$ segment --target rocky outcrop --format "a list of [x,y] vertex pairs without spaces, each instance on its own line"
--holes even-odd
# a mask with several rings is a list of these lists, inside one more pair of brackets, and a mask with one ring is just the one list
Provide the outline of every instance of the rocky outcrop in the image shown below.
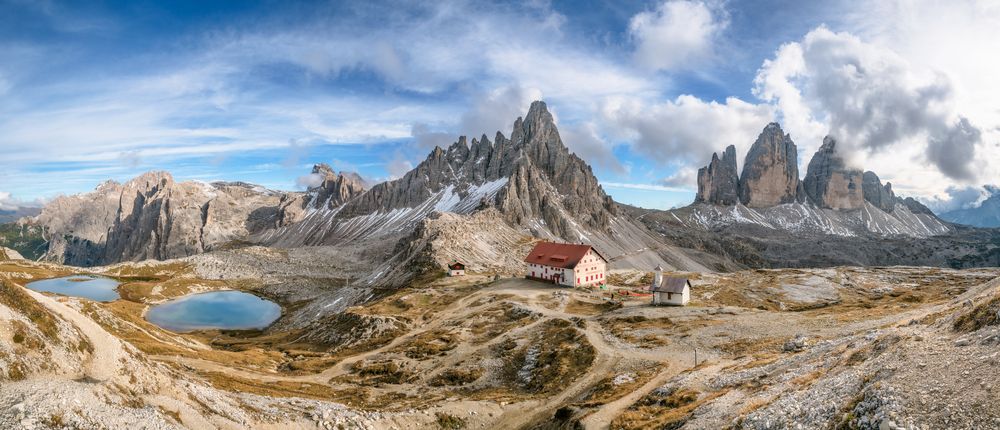
[[863,175],[863,182],[862,187],[864,199],[881,210],[886,212],[890,212],[894,209],[897,199],[892,189],[891,183],[887,183],[883,186],[879,178],[874,172],[866,171]]
[[73,265],[88,266],[149,259],[165,259],[183,257],[203,252],[272,227],[275,223],[282,194],[244,183],[175,182],[170,174],[165,172],[148,172],[126,183],[106,182],[91,193],[59,198],[48,204],[33,222],[45,228],[51,238],[45,259]]
[[24,258],[20,253],[13,249],[0,246],[0,261],[17,260],[23,260]]
[[274,227],[281,227],[301,221],[310,210],[332,210],[340,207],[348,201],[364,193],[366,188],[363,178],[355,172],[334,172],[328,164],[321,163],[314,165],[310,174],[316,184],[309,187],[305,193],[287,193],[282,197],[278,208]]
[[813,203],[822,208],[850,210],[859,208],[864,204],[862,171],[847,167],[842,156],[837,152],[835,139],[827,136],[809,163],[807,173],[802,185],[806,194]]
[[723,205],[735,205],[739,200],[739,180],[737,169],[735,147],[731,145],[726,148],[721,159],[714,152],[709,166],[699,168],[697,177],[698,191],[695,201],[701,203],[707,203]]
[[938,217],[927,207],[915,199],[911,197],[905,197],[907,198],[897,201],[906,207],[911,212],[916,214],[920,214],[929,215],[936,218]]
[[780,204],[797,202],[799,195],[799,181],[797,165],[797,149],[790,136],[784,133],[777,123],[770,123],[764,129],[752,146],[745,159],[743,170],[739,179],[739,197],[741,202],[748,207],[768,207]]
[[553,119],[544,102],[537,101],[531,104],[528,115],[515,121],[510,138],[497,131],[492,143],[485,134],[469,143],[464,136],[446,149],[435,147],[423,162],[399,179],[379,184],[347,203],[337,215],[341,220],[405,210],[415,220],[426,215],[423,211],[434,210],[467,213],[485,206],[497,207],[504,219],[512,224],[546,229],[557,236],[572,240],[579,238],[578,226],[599,231],[608,231],[611,216],[616,213],[616,205],[600,186],[590,167],[563,144]]

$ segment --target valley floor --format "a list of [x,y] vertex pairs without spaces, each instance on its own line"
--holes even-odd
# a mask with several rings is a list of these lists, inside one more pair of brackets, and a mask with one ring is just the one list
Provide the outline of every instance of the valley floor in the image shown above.
[[688,307],[653,307],[642,293],[648,274],[617,270],[606,289],[567,289],[525,280],[481,275],[425,280],[403,289],[374,292],[371,300],[301,326],[276,325],[267,331],[207,331],[176,335],[149,324],[142,317],[149,305],[196,290],[239,289],[267,295],[295,314],[316,301],[293,294],[277,294],[259,281],[202,279],[186,263],[148,263],[97,269],[120,280],[123,300],[107,303],[43,295],[22,288],[28,281],[68,274],[69,268],[38,263],[0,263],[0,414],[0,427],[275,428],[707,428],[1000,428],[1000,351],[1000,292],[996,269],[959,270],[913,267],[758,270],[724,274],[692,272],[693,300]]

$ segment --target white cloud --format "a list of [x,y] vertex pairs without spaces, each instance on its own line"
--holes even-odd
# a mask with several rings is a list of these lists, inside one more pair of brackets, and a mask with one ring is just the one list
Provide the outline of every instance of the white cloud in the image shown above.
[[636,62],[644,68],[656,70],[690,69],[698,65],[712,55],[714,38],[728,25],[718,9],[714,11],[705,3],[698,1],[671,0],[659,4],[655,10],[642,12],[632,17],[629,26],[629,33],[636,45],[634,55]]
[[937,213],[941,213],[955,210],[979,207],[983,201],[1000,191],[997,186],[987,185],[985,186],[966,186],[962,187],[954,186],[949,186],[945,191],[944,196],[938,196],[922,199],[926,205]]
[[849,33],[834,33],[823,26],[808,33],[801,42],[794,42],[781,47],[772,60],[765,61],[755,80],[755,94],[778,107],[794,139],[796,134],[807,136],[807,141],[797,140],[809,156],[820,142],[816,132],[825,128],[827,133],[837,138],[845,156],[852,157],[855,164],[862,164],[865,149],[869,154],[914,144],[923,147],[923,160],[934,165],[940,173],[949,178],[966,181],[974,178],[975,147],[981,143],[981,132],[956,110],[950,78],[932,70],[920,70],[888,48],[870,44]]
[[633,189],[649,191],[657,191],[678,192],[687,193],[691,191],[690,189],[679,187],[675,187],[662,185],[635,183],[604,182],[601,182],[601,185],[606,188],[614,188]]
[[14,202],[9,192],[0,192],[0,210],[15,210],[20,206]]
[[0,210],[17,210],[24,207],[39,207],[43,205],[44,201],[40,199],[32,201],[26,201],[14,198],[10,192],[4,192],[0,191]]
[[321,185],[324,179],[325,179],[323,175],[312,173],[296,178],[296,187],[300,189],[309,189]]
[[386,162],[385,169],[389,175],[389,180],[399,179],[414,168],[413,164],[409,161],[403,158],[401,154],[397,152],[393,158]]
[[660,103],[643,101],[632,98],[617,98],[607,100],[602,108],[602,116],[609,126],[617,130],[623,138],[631,140],[633,149],[661,165],[683,163],[699,165],[707,162],[713,152],[720,151],[730,144],[736,146],[738,154],[745,154],[754,139],[767,124],[772,121],[774,114],[771,106],[752,104],[733,97],[728,98],[725,103],[707,102],[690,95],[682,95],[673,100]]
[[520,86],[500,87],[478,97],[473,97],[467,111],[462,114],[459,126],[460,133],[470,138],[477,138],[485,133],[491,140],[497,131],[501,131],[504,135],[509,137],[515,118],[523,116],[527,111],[532,101],[542,100],[542,92],[534,88],[524,88]]
[[697,171],[695,168],[688,166],[678,168],[673,174],[661,180],[662,185],[680,188],[689,191],[695,191],[697,188]]
[[628,174],[628,168],[619,161],[612,151],[612,145],[600,136],[596,126],[592,121],[576,125],[560,127],[561,138],[566,146],[585,161],[592,165],[607,169],[619,175]]

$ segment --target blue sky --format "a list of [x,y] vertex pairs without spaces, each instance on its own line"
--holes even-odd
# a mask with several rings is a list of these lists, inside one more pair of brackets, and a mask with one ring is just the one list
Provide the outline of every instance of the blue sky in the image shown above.
[[997,154],[998,113],[991,107],[1000,86],[981,77],[1000,68],[982,60],[996,39],[1000,13],[987,2],[956,2],[943,11],[931,2],[628,1],[430,2],[77,2],[0,0],[0,201],[0,209],[90,190],[105,179],[125,180],[147,170],[169,170],[178,179],[249,181],[278,189],[294,189],[313,163],[324,162],[378,181],[398,176],[423,159],[434,145],[447,145],[460,135],[509,134],[512,122],[535,99],[544,99],[555,114],[566,145],[590,163],[607,191],[620,202],[661,209],[688,204],[694,197],[694,173],[714,152],[734,143],[740,159],[767,122],[779,120],[800,147],[800,171],[828,132],[847,142],[855,162],[894,182],[895,189],[943,208],[969,204],[968,195],[982,195],[982,184],[996,183],[997,169],[981,161]]

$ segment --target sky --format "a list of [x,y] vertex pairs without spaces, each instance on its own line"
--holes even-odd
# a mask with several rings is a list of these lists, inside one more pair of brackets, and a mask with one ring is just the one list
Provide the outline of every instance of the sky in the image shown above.
[[825,135],[833,136],[851,165],[874,171],[899,194],[917,197],[938,211],[973,206],[987,197],[1000,181],[1000,109],[1000,58],[994,53],[1000,37],[1000,4],[988,1],[641,1],[413,2],[177,1],[79,2],[0,0],[0,210],[40,204],[58,195],[90,191],[107,179],[123,181],[149,170],[168,170],[179,180],[239,180],[285,190],[301,189],[312,164],[323,162],[379,182],[398,177],[421,161],[435,145],[446,146],[461,136],[506,134],[533,100],[546,100],[567,146],[591,165],[606,191],[618,201],[644,207],[665,209],[689,204],[695,196],[697,170],[728,145],[736,145],[739,162],[765,125],[777,120],[799,147],[800,176]]

